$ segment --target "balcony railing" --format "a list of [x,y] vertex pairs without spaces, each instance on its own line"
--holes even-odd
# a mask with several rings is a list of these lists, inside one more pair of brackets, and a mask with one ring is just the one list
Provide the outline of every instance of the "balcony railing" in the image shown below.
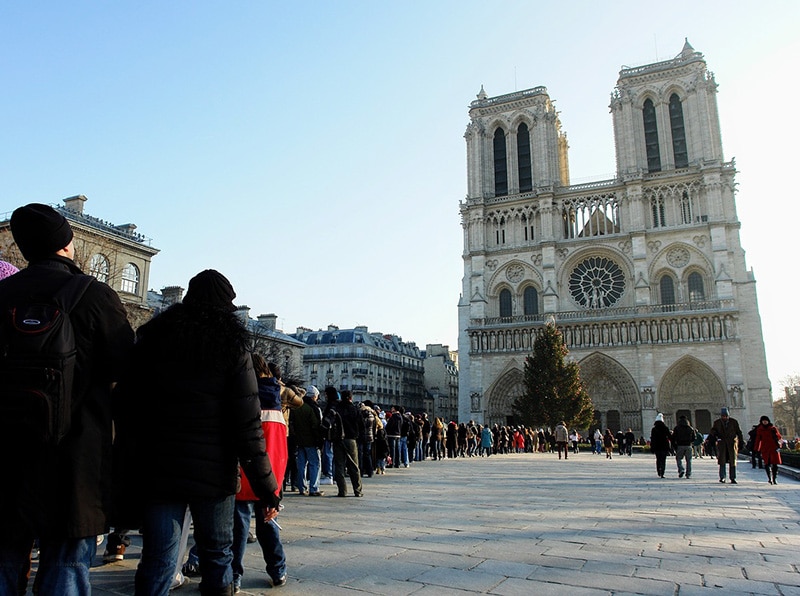
[[[556,313],[556,323],[569,349],[595,349],[650,344],[665,344],[738,340],[738,316],[732,300],[719,300],[677,305],[659,305],[589,311]],[[531,352],[536,338],[542,333],[544,320],[551,315],[537,315],[521,317],[501,317],[490,319],[473,319],[471,327],[467,330],[470,340],[470,354],[505,352]]]
[[695,301],[686,303],[662,305],[643,305],[639,306],[569,311],[531,315],[521,315],[509,317],[500,317],[478,318],[471,319],[471,327],[479,327],[502,326],[537,323],[543,324],[549,317],[554,316],[557,324],[569,321],[615,319],[656,315],[662,315],[666,313],[691,313],[699,311],[735,311],[735,301],[731,299],[719,300]]

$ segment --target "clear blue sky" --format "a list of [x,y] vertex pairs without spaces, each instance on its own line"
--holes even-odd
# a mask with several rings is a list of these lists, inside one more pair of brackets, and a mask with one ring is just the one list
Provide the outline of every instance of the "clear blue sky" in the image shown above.
[[211,266],[228,275],[252,315],[275,312],[282,328],[368,325],[370,330],[398,334],[408,341],[457,345],[457,307],[462,273],[462,237],[458,207],[466,192],[465,130],[469,105],[483,84],[490,96],[544,84],[556,103],[569,139],[572,182],[611,177],[615,167],[609,99],[621,67],[669,59],[681,51],[685,37],[704,55],[717,80],[725,157],[737,160],[742,241],[757,282],[771,377],[776,394],[781,377],[800,370],[795,348],[800,332],[795,236],[798,212],[793,143],[800,137],[795,102],[800,51],[800,2],[675,1],[657,8],[637,2],[429,1],[395,2],[3,2],[0,6],[0,213],[30,201],[56,203],[76,193],[88,196],[87,212],[115,223],[132,222],[162,250],[153,261],[149,287],[184,286],[194,273]]

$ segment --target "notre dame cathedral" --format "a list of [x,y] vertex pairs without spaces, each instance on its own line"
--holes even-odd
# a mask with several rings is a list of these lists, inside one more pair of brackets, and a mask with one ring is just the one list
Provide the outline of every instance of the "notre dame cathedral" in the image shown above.
[[523,365],[544,325],[552,321],[560,329],[595,406],[597,425],[647,436],[658,411],[671,426],[681,414],[706,433],[724,405],[745,428],[763,414],[772,415],[772,402],[753,273],[746,268],[735,204],[735,164],[724,160],[716,100],[717,84],[704,59],[687,41],[675,59],[621,70],[611,97],[617,172],[615,179],[576,185],[569,184],[567,140],[545,86],[489,98],[483,90],[471,104],[466,132],[468,193],[460,208],[464,239],[464,276],[459,308],[459,419],[504,424],[513,421],[512,403],[522,394]]

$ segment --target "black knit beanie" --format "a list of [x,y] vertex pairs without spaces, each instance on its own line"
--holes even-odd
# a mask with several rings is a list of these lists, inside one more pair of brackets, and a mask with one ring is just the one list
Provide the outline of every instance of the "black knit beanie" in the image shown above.
[[29,262],[50,256],[67,246],[73,238],[73,232],[66,218],[52,207],[42,204],[32,203],[16,209],[11,216],[10,225],[13,237],[24,258]]
[[183,300],[184,304],[191,306],[209,306],[225,310],[232,311],[236,310],[233,300],[236,296],[234,289],[228,279],[216,270],[208,269],[199,273],[189,281],[187,292]]

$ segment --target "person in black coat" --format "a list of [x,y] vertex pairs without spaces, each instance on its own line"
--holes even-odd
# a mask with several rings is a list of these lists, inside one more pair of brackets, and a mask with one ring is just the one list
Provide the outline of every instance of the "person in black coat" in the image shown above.
[[[111,386],[117,381],[133,345],[133,334],[118,296],[108,285],[86,279],[89,284],[70,316],[77,352],[72,392],[71,427],[57,446],[34,442],[26,428],[5,411],[0,419],[0,559],[7,570],[17,568],[26,580],[34,537],[40,537],[40,559],[36,582],[39,595],[64,594],[66,585],[87,594],[90,589],[89,568],[96,552],[96,536],[107,532],[111,510],[111,455],[112,431]],[[43,204],[30,204],[13,211],[10,224],[14,240],[29,266],[0,282],[0,313],[6,313],[32,296],[51,297],[67,283],[82,274],[74,262],[73,232],[67,220],[59,211]],[[8,583],[15,576],[13,572],[0,574],[0,594],[16,594],[19,586]]]
[[240,462],[255,494],[260,499],[265,521],[275,518],[279,504],[278,487],[265,450],[257,382],[247,347],[248,335],[233,311],[235,294],[229,280],[214,270],[205,270],[191,280],[183,303],[174,305],[139,329],[130,376],[120,385],[120,421],[117,440],[123,443],[122,467],[127,485],[141,490],[129,490],[129,499],[143,504],[142,520],[143,550],[135,581],[137,594],[167,596],[176,564],[181,525],[187,505],[191,511],[202,576],[201,594],[229,594],[232,590],[232,553],[234,496],[239,486],[238,467]]
[[656,465],[657,473],[660,478],[664,478],[667,456],[672,452],[672,434],[669,429],[665,424],[663,414],[659,413],[656,418],[654,425],[651,431],[650,444],[651,451],[656,455]]

